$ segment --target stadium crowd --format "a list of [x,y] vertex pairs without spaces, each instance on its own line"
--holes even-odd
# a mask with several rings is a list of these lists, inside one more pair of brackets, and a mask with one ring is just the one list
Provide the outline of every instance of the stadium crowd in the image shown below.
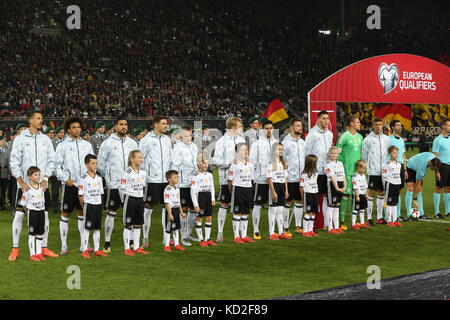
[[[257,102],[260,97],[280,97],[290,115],[304,117],[307,106],[306,99],[307,91],[324,78],[343,67],[363,58],[393,52],[406,52],[439,59],[448,51],[448,26],[437,17],[426,26],[410,17],[408,21],[398,17],[383,20],[383,30],[371,31],[360,27],[361,23],[349,24],[345,35],[337,33],[338,28],[334,27],[331,35],[318,34],[319,27],[327,28],[325,21],[305,17],[300,8],[288,11],[273,22],[256,9],[252,4],[240,5],[235,1],[215,3],[213,12],[205,0],[146,1],[136,0],[131,7],[128,2],[77,1],[82,10],[82,30],[66,30],[68,1],[37,1],[26,3],[0,3],[2,33],[0,37],[0,117],[18,117],[37,107],[47,117],[63,117],[78,115],[87,118],[102,118],[122,114],[128,117],[150,117],[155,114],[163,114],[174,117],[250,117],[263,113]],[[52,30],[59,35],[46,35],[48,29]]]

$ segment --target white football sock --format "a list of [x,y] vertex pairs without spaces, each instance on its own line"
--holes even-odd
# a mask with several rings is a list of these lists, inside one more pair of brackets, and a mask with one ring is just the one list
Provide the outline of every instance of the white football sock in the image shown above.
[[339,207],[335,208],[333,208],[333,221],[334,229],[338,229],[340,228],[339,225]]
[[62,246],[62,247],[67,248],[67,238],[69,227],[69,217],[60,216],[60,226],[59,224],[60,231],[60,235]]
[[278,231],[279,237],[284,232],[283,226],[284,227],[283,221],[284,207],[275,207],[276,217],[276,219],[278,227]]
[[228,208],[225,208],[221,206],[218,211],[218,231],[219,233],[223,233],[223,229],[225,224]]
[[90,230],[86,229],[85,229],[83,233],[82,242],[82,249],[83,251],[87,251],[88,249],[88,242],[90,234]]
[[114,222],[116,215],[116,213],[111,211],[110,210],[107,214],[105,221],[105,242],[110,242],[112,233],[114,228]]
[[186,239],[187,227],[187,217],[182,217],[180,214],[180,220],[181,232],[182,240],[185,239]]
[[85,227],[84,216],[78,216],[78,227],[80,235],[81,245],[83,245],[82,239],[83,237]]
[[283,226],[285,230],[289,229],[289,208],[282,206],[278,207],[278,210],[282,210],[283,220]]
[[186,238],[190,238],[189,237],[192,233],[194,226],[195,228],[196,218],[196,213],[191,211],[189,211],[187,217],[187,221],[188,225]]
[[31,256],[35,255],[36,254],[35,243],[35,236],[33,235],[29,235],[28,240],[30,255]]
[[259,233],[259,226],[260,218],[261,206],[255,204],[252,211],[252,222],[254,233]]
[[132,233],[133,239],[133,244],[134,250],[136,250],[140,248],[140,241],[141,231],[141,227],[137,227],[133,228],[133,235]]
[[38,255],[42,254],[42,247],[43,237],[41,236],[36,236],[36,254]]
[[374,199],[372,197],[368,197],[367,202],[368,200],[367,214],[367,218],[371,220],[373,215],[373,203]]
[[303,233],[308,233],[309,231],[309,215],[307,214],[306,213],[303,217]]
[[382,197],[377,197],[377,220],[382,219],[383,217],[384,200],[384,198]]
[[45,248],[47,247],[48,242],[49,228],[49,224],[48,211],[44,211],[44,215],[45,215],[44,219],[45,223],[44,228],[44,233],[42,239],[42,247]]
[[[166,209],[164,208],[162,208],[162,212],[161,219],[162,224],[163,232],[165,232],[166,226]],[[169,237],[170,239],[170,235],[169,233]],[[181,216],[180,217],[181,219]]]
[[241,237],[242,239],[247,237],[248,219],[248,215],[242,215],[241,218],[240,228],[241,233]]
[[391,222],[391,206],[387,206],[386,211],[387,218],[387,222]]
[[94,250],[94,252],[98,251],[100,247],[100,230],[94,230],[93,233]]
[[143,235],[144,239],[148,239],[149,233],[151,226],[151,218],[153,210],[153,208],[145,208],[144,211],[144,230]]
[[393,223],[397,222],[397,206],[391,206],[391,215],[392,221]]
[[295,220],[295,226],[298,227],[302,227],[302,221],[303,209],[303,205],[301,204],[295,204],[293,210],[293,212]]
[[309,232],[314,232],[314,231],[315,215],[311,215],[309,219]]
[[327,197],[325,195],[323,198],[322,208],[322,212],[324,217],[324,222],[325,228],[326,226],[328,230],[331,230],[333,228],[329,224],[331,220],[330,215],[329,217],[330,212],[328,209],[327,201]]
[[196,222],[196,229],[197,237],[198,237],[200,242],[203,241],[202,223],[200,222]]
[[20,236],[22,229],[22,223],[24,215],[24,212],[20,211],[15,211],[15,213],[12,226],[13,242],[13,247],[18,249],[20,240]]
[[364,216],[364,210],[360,210],[359,212],[360,216],[360,223],[362,224],[366,223],[363,221],[365,221]]
[[208,241],[211,239],[210,236],[211,235],[212,223],[205,222],[205,240]]
[[234,215],[233,216],[233,226],[234,238],[239,238],[240,229],[241,217],[242,216]]
[[175,247],[179,245],[179,230],[175,230],[173,231],[173,235],[174,245]]
[[333,229],[333,218],[334,210],[335,208],[327,206],[327,215],[326,213],[327,219],[327,225],[328,231],[329,231]]
[[125,228],[124,227],[123,234],[124,248],[125,250],[130,249],[130,243],[131,233],[131,229]]
[[357,213],[358,212],[354,211],[352,213],[352,225],[353,227],[356,223],[357,217]]
[[275,230],[276,211],[276,208],[274,207],[269,207],[268,211],[269,229],[269,234],[272,235],[274,234]]
[[170,233],[168,232],[164,232],[164,246],[169,246],[170,240]]

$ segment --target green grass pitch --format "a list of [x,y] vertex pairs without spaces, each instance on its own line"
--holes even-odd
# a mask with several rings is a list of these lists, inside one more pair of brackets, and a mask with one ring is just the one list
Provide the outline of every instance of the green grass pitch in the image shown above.
[[[225,229],[225,242],[214,248],[189,247],[185,252],[164,253],[162,246],[162,231],[160,209],[153,214],[150,242],[150,255],[130,257],[123,255],[121,216],[116,218],[115,229],[112,238],[112,252],[107,258],[95,257],[89,260],[82,259],[78,251],[80,243],[75,213],[71,218],[68,243],[70,251],[69,256],[52,259],[39,263],[29,261],[25,219],[21,239],[19,260],[10,263],[7,258],[11,245],[11,210],[0,212],[0,299],[260,299],[284,296],[366,281],[369,276],[366,272],[368,265],[378,265],[381,269],[381,277],[386,278],[429,270],[449,267],[449,250],[450,232],[445,231],[450,224],[430,222],[407,222],[404,228],[390,228],[386,226],[375,226],[371,230],[349,231],[342,235],[329,235],[322,232],[318,238],[304,238],[294,235],[293,240],[277,241],[268,240],[267,236],[253,244],[239,245],[232,243],[231,214],[227,218]],[[60,251],[59,215],[51,213],[49,247],[56,252]],[[81,273],[81,290],[69,290],[66,283],[69,276],[66,269],[72,265],[79,266]],[[433,211],[432,197],[434,182],[433,174],[428,173],[424,195],[426,213],[431,216]],[[267,231],[267,209],[262,211],[261,230]],[[218,225],[214,224],[212,236],[215,241]],[[249,222],[249,234],[253,230]],[[346,220],[350,225],[350,216]],[[450,222],[448,218],[442,221]]]

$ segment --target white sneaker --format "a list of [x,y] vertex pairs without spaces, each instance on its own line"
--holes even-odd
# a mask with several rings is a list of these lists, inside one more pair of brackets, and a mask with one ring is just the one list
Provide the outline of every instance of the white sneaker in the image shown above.
[[197,237],[190,235],[189,239],[192,241],[197,242],[199,242],[199,239]]
[[61,249],[60,254],[61,256],[66,255],[68,255],[68,248],[67,246],[63,246]]
[[182,242],[183,245],[187,247],[189,247],[193,245],[187,240],[189,239],[183,239]]

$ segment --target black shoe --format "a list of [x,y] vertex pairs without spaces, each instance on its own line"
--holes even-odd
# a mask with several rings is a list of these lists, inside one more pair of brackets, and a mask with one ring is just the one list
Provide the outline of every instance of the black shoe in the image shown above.
[[374,224],[373,220],[371,219],[369,219],[368,222],[369,225],[373,226]]
[[448,213],[444,216],[449,217],[450,217],[450,213]]
[[103,252],[108,253],[112,252],[111,251],[110,246],[111,248],[111,246],[110,242],[105,242],[104,248]]
[[418,218],[421,220],[431,220],[431,218],[424,214],[424,215]]
[[411,216],[407,219],[410,221],[414,221],[415,222],[419,221],[419,219]]
[[407,217],[406,219],[402,217],[399,217],[397,221],[402,222],[408,221]]
[[445,219],[445,218],[442,214],[438,213],[440,214],[435,215],[435,218],[440,219]]

